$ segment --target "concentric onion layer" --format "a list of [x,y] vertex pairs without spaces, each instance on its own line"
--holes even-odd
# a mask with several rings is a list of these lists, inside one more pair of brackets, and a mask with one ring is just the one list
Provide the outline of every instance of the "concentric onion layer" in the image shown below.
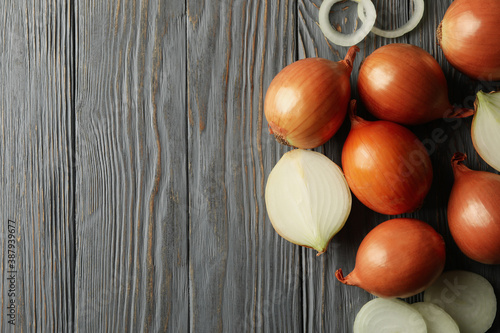
[[366,303],[357,314],[354,324],[354,333],[379,333],[395,332],[418,333],[427,333],[426,324],[423,318],[419,312],[408,304],[401,300],[376,298]]
[[417,302],[410,305],[415,309],[421,314],[425,321],[427,328],[427,333],[460,333],[459,327],[450,315],[440,307],[432,303],[428,302]]
[[[422,18],[424,13],[425,5],[424,0],[413,0],[414,8],[413,12],[410,19],[404,24],[400,27],[396,29],[392,30],[384,30],[374,27],[370,30],[375,34],[387,38],[396,38],[402,36],[407,33],[411,31],[418,25]],[[358,3],[358,16],[363,22],[366,18],[365,9],[363,6],[363,3]]]
[[492,325],[496,316],[497,304],[496,297],[492,285],[483,277],[475,273],[459,270],[444,272],[424,293],[424,301],[433,303],[444,309],[455,321],[458,325],[461,333],[485,333]]
[[[362,41],[370,32],[376,21],[376,10],[371,0],[352,0],[358,3],[358,7],[363,15],[359,15],[359,19],[363,22],[362,26],[354,32],[350,34],[343,34],[332,27],[329,16],[332,6],[336,3],[343,1],[344,0],[324,0],[321,5],[319,11],[319,16],[318,18],[320,27],[324,35],[334,44],[342,46],[350,46],[355,45]],[[366,10],[366,15],[363,11]]]
[[317,250],[320,254],[326,251],[329,241],[344,225],[350,212],[352,199],[350,191],[341,169],[327,157],[319,153],[300,149],[296,149],[286,153],[275,166],[268,177],[265,194],[266,207],[271,222],[277,233],[290,242]]

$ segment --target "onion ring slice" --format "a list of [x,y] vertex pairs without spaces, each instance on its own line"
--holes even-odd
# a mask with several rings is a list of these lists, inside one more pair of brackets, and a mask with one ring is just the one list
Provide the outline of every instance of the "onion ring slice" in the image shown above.
[[331,8],[335,3],[343,1],[344,0],[324,0],[319,9],[319,25],[324,35],[334,44],[342,46],[350,46],[358,44],[361,41],[367,36],[374,26],[376,18],[376,10],[371,0],[351,0],[358,3],[358,16],[360,8],[362,9],[363,17],[359,17],[363,24],[361,28],[350,34],[343,34],[334,29],[331,25],[329,15]]
[[[387,38],[396,38],[402,36],[415,28],[421,20],[423,16],[425,7],[424,0],[413,0],[414,8],[414,12],[411,18],[402,26],[394,30],[383,30],[373,26],[371,30],[375,34]],[[358,14],[359,18],[363,21],[368,14],[368,10],[366,10],[367,14],[365,12],[364,3],[360,3],[358,6]]]

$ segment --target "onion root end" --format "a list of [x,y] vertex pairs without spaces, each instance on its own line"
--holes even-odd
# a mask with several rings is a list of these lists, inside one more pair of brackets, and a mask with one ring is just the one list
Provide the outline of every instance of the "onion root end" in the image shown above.
[[293,147],[286,139],[282,134],[275,132],[273,134],[275,138],[279,143],[287,146],[291,146]]
[[436,35],[438,44],[439,45],[441,46],[442,36],[442,26],[443,22],[441,21],[436,31]]

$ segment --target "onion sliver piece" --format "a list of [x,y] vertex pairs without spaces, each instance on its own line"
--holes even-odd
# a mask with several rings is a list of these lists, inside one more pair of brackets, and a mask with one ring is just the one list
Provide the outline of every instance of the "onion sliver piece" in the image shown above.
[[492,285],[483,277],[475,273],[459,270],[444,272],[424,293],[424,301],[433,303],[444,309],[455,321],[458,325],[461,333],[485,333],[492,325],[496,316],[497,306],[496,298]]
[[453,319],[448,313],[438,306],[432,303],[428,302],[417,302],[410,305],[415,309],[421,314],[425,321],[427,328],[427,333],[460,333],[459,327]]
[[500,91],[489,93],[489,94],[479,91],[477,94],[475,104],[475,111],[471,129],[472,140],[475,148],[484,161],[500,172]]
[[324,35],[334,44],[342,46],[349,46],[356,45],[366,37],[375,24],[376,16],[376,10],[371,0],[351,0],[359,3],[357,7],[362,6],[365,8],[366,14],[363,19],[360,18],[363,23],[359,29],[350,34],[344,34],[339,32],[332,27],[329,16],[331,8],[335,3],[343,1],[344,0],[324,0],[319,9],[319,25]]
[[[425,8],[424,0],[413,0],[414,6],[414,10],[413,14],[409,20],[402,26],[394,30],[383,30],[376,27],[372,27],[371,32],[382,37],[389,38],[396,38],[402,36],[407,33],[411,31],[418,25],[422,18],[424,13],[424,6]],[[358,6],[358,14],[359,18],[363,21],[366,19],[365,8],[361,2]]]
[[395,299],[388,299],[376,298],[366,303],[361,309],[356,316],[353,329],[354,333],[381,333],[394,332],[417,333],[427,333],[426,324],[421,314],[415,309],[408,304],[401,300]]
[[295,149],[284,154],[272,170],[268,178],[265,191],[265,200],[268,214],[271,222],[277,233],[287,240],[295,244],[315,249],[320,254],[326,251],[327,246],[331,239],[344,225],[350,212],[352,200],[350,191],[341,169],[327,157],[317,152],[299,149]]

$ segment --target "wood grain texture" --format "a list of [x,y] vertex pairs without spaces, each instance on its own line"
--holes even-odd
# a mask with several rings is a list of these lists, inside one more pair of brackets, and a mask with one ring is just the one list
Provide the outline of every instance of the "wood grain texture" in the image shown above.
[[[113,1],[21,0],[0,2],[0,179],[3,189],[0,195],[0,251],[2,258],[0,332],[351,332],[357,311],[373,296],[358,288],[343,285],[334,278],[336,268],[348,273],[354,268],[356,251],[362,239],[373,227],[392,217],[375,213],[355,199],[348,222],[320,258],[312,250],[293,245],[277,235],[269,221],[263,197],[268,174],[288,148],[278,144],[268,132],[263,107],[267,87],[279,70],[298,59],[317,56],[339,61],[348,50],[326,41],[316,21],[321,0],[117,0]],[[421,210],[403,215],[427,221],[446,238],[448,269],[466,269],[480,274],[489,280],[500,298],[500,266],[485,266],[466,258],[454,244],[446,223],[446,205],[453,182],[450,159],[454,151],[466,152],[471,169],[493,171],[474,151],[470,136],[471,119],[441,120],[410,128],[428,148],[434,168],[434,184]],[[450,66],[436,42],[435,30],[452,0],[427,1],[423,20],[413,32],[393,40],[370,35],[361,43],[351,78],[353,98],[358,99],[356,83],[361,61],[378,47],[395,42],[411,43],[427,50],[440,62],[448,82],[451,103],[471,108],[477,90],[500,90],[499,84],[471,80]],[[396,28],[410,18],[412,0],[377,0],[377,27]],[[10,269],[8,260],[9,219],[15,221],[16,271],[16,327],[8,324],[7,310]],[[335,6],[330,20],[346,33],[358,28],[355,3],[348,1]],[[340,166],[342,147],[350,128],[347,120],[333,139],[318,149]],[[360,102],[358,114],[373,119]],[[500,332],[499,315],[490,332]],[[408,299],[409,303],[423,299],[421,294]]]
[[[333,239],[325,256],[318,259],[310,250],[303,250],[304,275],[304,311],[307,315],[304,321],[308,323],[307,331],[322,332],[352,332],[355,315],[366,302],[373,297],[359,288],[342,285],[334,277],[335,269],[342,268],[347,274],[354,268],[356,251],[363,237],[376,225],[391,218],[403,216],[417,218],[427,222],[444,236],[447,246],[447,260],[446,269],[462,269],[474,271],[486,277],[493,285],[498,296],[500,291],[500,267],[478,264],[467,258],[456,247],[447,227],[446,212],[447,201],[453,182],[450,160],[454,152],[463,151],[469,155],[468,163],[473,169],[495,171],[483,162],[475,152],[470,139],[470,127],[471,119],[463,120],[438,120],[425,125],[409,127],[423,142],[431,156],[434,172],[433,186],[421,209],[416,212],[397,216],[382,215],[371,211],[354,198],[351,214],[343,230]],[[472,81],[449,65],[437,43],[435,31],[451,1],[445,1],[426,1],[425,15],[417,28],[407,35],[394,39],[386,39],[370,34],[359,46],[361,50],[356,59],[351,77],[352,97],[359,100],[356,84],[359,68],[361,61],[377,48],[387,44],[396,42],[413,44],[424,48],[438,60],[448,80],[450,100],[452,104],[471,107],[474,100],[475,92],[480,89],[494,90],[497,85],[486,82]],[[322,1],[312,0],[300,0],[298,7],[298,24],[299,58],[317,56],[337,61],[345,56],[347,48],[335,46],[324,38],[317,23],[318,9]],[[377,12],[377,27],[392,29],[400,26],[408,19],[412,9],[411,1],[380,0],[376,2]],[[339,25],[343,32],[351,32],[356,28],[356,5],[351,2],[334,6],[331,15],[331,23]],[[349,131],[348,119],[340,131],[324,146],[319,149],[339,165],[343,143]],[[364,108],[361,102],[357,113],[368,119],[374,119]],[[500,320],[497,318],[490,332],[500,331]],[[412,302],[423,299],[420,294],[406,300]]]
[[271,169],[285,150],[269,135],[263,114],[263,102],[266,88],[278,71],[295,58],[296,3],[292,1],[214,1],[188,0],[188,92],[189,138],[188,153],[189,165],[190,225],[190,266],[191,332],[302,332],[302,307],[300,250],[277,236],[267,218],[264,200],[265,181]]
[[76,332],[184,332],[188,330],[188,305],[187,166],[186,151],[187,147],[186,80],[186,24],[185,7],[182,3],[166,1],[79,1],[76,10],[77,51],[76,144],[78,157],[76,190],[78,194],[76,205],[77,251],[76,286]]
[[[2,190],[0,196],[0,254],[2,258],[0,283],[1,295],[0,332],[61,332],[71,330],[74,315],[74,227],[73,218],[74,196],[73,187],[74,177],[72,149],[74,144],[72,125],[73,74],[71,22],[71,6],[69,1],[1,1],[0,6],[0,129],[0,181]],[[15,301],[15,321],[11,323],[7,308],[11,301]],[[9,220],[13,221],[11,234],[8,227]]]

